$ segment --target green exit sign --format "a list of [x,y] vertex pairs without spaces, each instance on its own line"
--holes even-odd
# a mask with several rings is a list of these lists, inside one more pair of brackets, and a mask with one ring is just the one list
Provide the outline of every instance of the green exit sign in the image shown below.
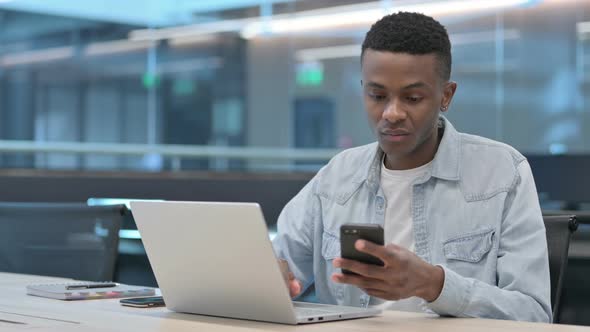
[[296,79],[297,85],[302,86],[321,86],[324,80],[324,70],[323,65],[319,62],[305,62],[297,65],[296,72]]
[[153,88],[159,84],[159,77],[155,74],[148,73],[144,73],[142,76],[142,85],[147,89]]

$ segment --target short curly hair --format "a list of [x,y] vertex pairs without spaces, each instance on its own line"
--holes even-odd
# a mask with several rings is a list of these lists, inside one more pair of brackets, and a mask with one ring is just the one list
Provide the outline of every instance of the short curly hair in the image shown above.
[[451,46],[448,34],[444,26],[431,17],[419,13],[403,12],[399,12],[393,14],[387,15],[372,25],[366,35],[362,45],[361,61],[366,50],[386,51],[398,53],[405,53],[413,55],[435,54],[439,63],[439,72],[442,79],[446,81],[450,79],[452,58],[451,55]]

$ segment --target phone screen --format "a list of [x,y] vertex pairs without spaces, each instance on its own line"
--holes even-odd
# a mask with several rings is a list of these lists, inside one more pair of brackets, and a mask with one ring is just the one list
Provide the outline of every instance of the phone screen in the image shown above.
[[123,305],[137,307],[151,307],[164,306],[165,304],[163,298],[164,297],[158,296],[154,297],[145,297],[133,298],[121,299],[120,302]]

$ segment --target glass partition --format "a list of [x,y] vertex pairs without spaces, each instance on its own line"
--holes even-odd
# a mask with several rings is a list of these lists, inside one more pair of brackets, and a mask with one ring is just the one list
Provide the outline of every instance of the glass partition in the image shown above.
[[183,0],[75,1],[13,0],[0,3],[0,168],[156,171],[175,170],[250,171],[315,171],[341,149],[368,143],[374,139],[363,110],[360,85],[360,45],[369,25],[384,14],[400,10],[425,12],[447,26],[453,45],[453,79],[460,85],[448,116],[460,130],[506,142],[527,154],[587,154],[590,150],[588,98],[590,70],[590,3],[586,1],[445,1],[423,1],[235,0],[217,1]]

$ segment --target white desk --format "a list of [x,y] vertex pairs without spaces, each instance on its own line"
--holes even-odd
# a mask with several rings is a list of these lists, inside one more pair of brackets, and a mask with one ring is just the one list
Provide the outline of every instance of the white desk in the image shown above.
[[[139,331],[144,332],[167,331],[294,331],[388,331],[433,332],[440,331],[449,332],[500,331],[504,332],[517,331],[590,331],[588,327],[515,322],[495,320],[473,319],[441,318],[429,315],[387,311],[381,316],[364,319],[294,326],[175,313],[171,312],[164,308],[152,308],[148,309],[124,307],[118,303],[118,299],[75,301],[63,301],[30,296],[26,295],[25,286],[31,283],[59,282],[65,279],[4,273],[0,273],[0,331],[6,332],[31,330],[36,331]],[[21,324],[4,322],[2,320],[27,323]]]

